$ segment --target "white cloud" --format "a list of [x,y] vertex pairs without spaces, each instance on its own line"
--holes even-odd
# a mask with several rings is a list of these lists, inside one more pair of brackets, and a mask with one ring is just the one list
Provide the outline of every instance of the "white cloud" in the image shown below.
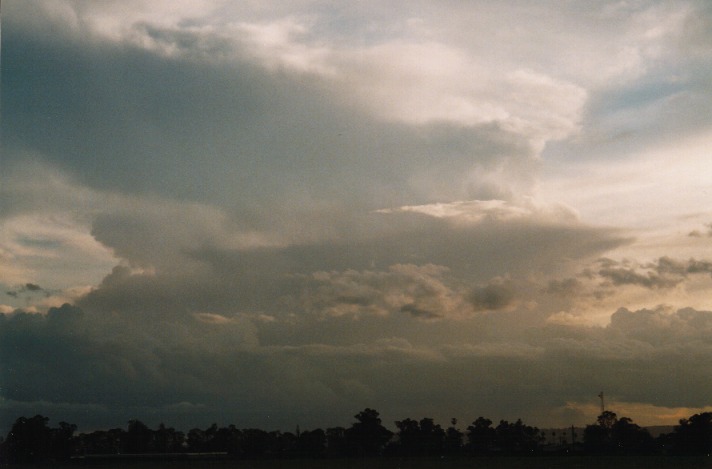
[[377,213],[388,214],[402,212],[410,212],[423,214],[437,218],[450,219],[455,222],[474,223],[485,221],[513,221],[530,219],[540,223],[552,222],[565,224],[578,222],[578,216],[571,208],[558,204],[549,204],[530,198],[524,198],[521,202],[498,200],[483,200],[457,201],[445,203],[438,203],[416,206],[405,206],[397,208],[379,209]]
[[582,315],[576,315],[569,312],[564,311],[560,311],[551,315],[545,320],[549,323],[556,325],[583,327],[589,326],[593,325],[591,321],[586,317]]
[[74,219],[72,214],[58,213],[53,215],[45,214],[30,214],[12,217],[2,221],[4,236],[0,247],[6,254],[8,262],[7,267],[0,268],[0,282],[10,285],[23,284],[27,282],[37,282],[52,289],[63,288],[69,285],[95,283],[114,262],[110,252],[89,234],[87,225]]
[[188,2],[147,4],[135,1],[128,5],[110,2],[100,7],[92,4],[63,4],[65,9],[81,19],[75,20],[99,35],[116,40],[126,40],[171,56],[184,53],[218,56],[224,47],[233,48],[235,57],[251,57],[269,69],[314,73],[326,76],[341,90],[349,90],[352,105],[364,105],[381,117],[407,123],[451,122],[467,126],[497,123],[506,129],[530,138],[539,150],[547,140],[565,138],[576,130],[586,98],[586,91],[574,83],[517,65],[516,61],[503,63],[494,74],[491,70],[490,54],[478,49],[472,51],[460,46],[416,37],[406,41],[384,39],[377,44],[359,48],[355,45],[328,46],[315,35],[317,17],[286,16],[274,21],[241,20],[239,15],[231,22],[220,15],[220,5],[214,1],[197,5]]
[[312,73],[329,76],[336,73],[335,67],[329,63],[329,57],[332,52],[331,48],[320,44],[310,44],[300,39],[304,36],[309,36],[309,26],[290,18],[286,18],[273,23],[239,23],[234,26],[237,33],[241,36],[240,41],[243,49],[242,53],[248,56],[252,56],[269,69],[276,70],[285,69],[291,71]]

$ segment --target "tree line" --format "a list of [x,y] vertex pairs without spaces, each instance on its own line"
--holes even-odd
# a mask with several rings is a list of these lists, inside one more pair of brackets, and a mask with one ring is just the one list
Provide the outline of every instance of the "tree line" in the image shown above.
[[61,422],[55,427],[50,427],[48,418],[40,415],[18,418],[0,445],[0,463],[11,464],[54,462],[100,455],[165,455],[212,454],[234,458],[300,458],[400,456],[405,457],[426,457],[494,455],[533,455],[556,452],[628,454],[662,453],[669,454],[709,454],[712,450],[712,413],[700,413],[680,421],[672,433],[653,438],[648,431],[627,418],[608,411],[603,412],[595,423],[585,426],[581,443],[576,440],[573,430],[571,442],[547,443],[544,432],[521,421],[511,422],[502,419],[497,425],[487,418],[479,417],[462,431],[454,418],[446,429],[430,418],[395,420],[395,433],[385,427],[377,410],[367,408],[354,416],[356,421],[349,427],[338,427],[290,432],[268,431],[255,428],[239,429],[233,425],[219,428],[216,423],[205,429],[193,428],[186,433],[161,424],[154,430],[138,420],[130,420],[126,429],[118,428],[77,434],[77,425]]

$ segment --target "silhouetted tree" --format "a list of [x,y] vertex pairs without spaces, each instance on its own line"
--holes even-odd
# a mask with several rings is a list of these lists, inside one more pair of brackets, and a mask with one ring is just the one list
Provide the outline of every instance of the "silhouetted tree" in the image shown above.
[[153,432],[142,422],[136,419],[133,419],[128,422],[128,427],[127,431],[124,435],[125,441],[123,446],[125,451],[128,453],[146,453],[153,450]]
[[460,430],[456,428],[457,423],[457,419],[453,418],[451,420],[451,425],[446,431],[444,443],[444,453],[451,455],[458,454],[462,451],[463,443],[463,434]]
[[342,427],[334,427],[332,428],[327,428],[326,433],[326,454],[333,456],[343,456],[348,455],[348,448],[346,438],[346,429]]
[[502,420],[495,430],[495,446],[500,450],[507,453],[530,453],[536,451],[540,446],[543,436],[537,428],[526,425],[519,419],[514,423],[510,423],[506,420]]
[[689,454],[708,454],[712,453],[712,413],[706,411],[705,413],[695,414],[688,418],[680,420],[679,425],[675,427],[673,435],[673,449],[676,453]]
[[74,433],[77,429],[76,425],[65,422],[60,422],[59,427],[50,429],[50,457],[55,460],[60,461],[65,461],[69,460],[76,450],[77,442],[74,437]]
[[60,422],[58,428],[50,428],[48,424],[49,418],[39,415],[30,418],[21,417],[16,420],[6,438],[1,444],[2,463],[28,463],[59,462],[68,460],[76,452],[78,439],[73,436],[77,426],[66,422]]
[[212,423],[211,426],[204,430],[205,440],[205,451],[211,452],[218,451],[215,447],[217,443],[216,436],[218,432],[218,427],[216,423]]
[[434,423],[433,418],[425,418],[420,420],[420,433],[425,455],[441,455],[443,451],[445,438],[445,432],[440,425]]
[[122,452],[122,443],[125,439],[125,430],[117,428],[106,431],[100,430],[87,434],[80,434],[78,438],[79,442],[79,452],[86,454],[117,454]]
[[492,426],[492,421],[483,417],[479,417],[467,428],[468,450],[473,454],[487,454],[493,450],[496,437],[495,429]]
[[208,442],[207,446],[209,451],[220,452],[226,452],[233,455],[241,453],[242,439],[242,432],[233,425],[219,428],[212,434],[212,438]]
[[297,438],[297,451],[302,455],[312,457],[316,457],[321,455],[326,451],[327,435],[325,431],[321,429],[317,429],[310,431],[302,431]]
[[351,454],[361,456],[373,456],[381,454],[385,445],[391,438],[393,433],[387,429],[381,424],[381,420],[377,411],[369,408],[367,408],[355,416],[358,421],[345,431],[345,435]]
[[612,430],[618,419],[616,414],[610,411],[603,411],[597,418],[597,424],[587,425],[584,430],[584,447],[587,452],[609,452],[613,450]]
[[653,450],[653,438],[647,430],[634,423],[630,418],[622,417],[611,427],[611,438],[614,451],[627,453],[634,452],[642,453]]
[[167,428],[162,422],[154,433],[154,439],[155,451],[165,453],[173,453],[182,451],[185,439],[185,435],[171,427]]
[[397,433],[398,441],[397,445],[400,453],[407,455],[413,455],[419,453],[420,435],[420,430],[418,422],[409,418],[401,421],[396,421],[395,424],[398,429]]
[[445,431],[430,418],[423,418],[418,422],[409,418],[402,421],[396,421],[398,441],[397,447],[400,453],[408,456],[421,455],[440,455],[443,453],[445,437]]
[[269,433],[260,429],[242,429],[243,441],[243,451],[245,456],[253,458],[265,456],[270,446],[270,440],[271,438]]
[[[289,432],[273,431],[268,433],[267,442],[266,455],[273,457],[290,457],[298,454],[298,438],[296,434]],[[309,433],[307,432],[299,432],[302,433]]]
[[622,417],[619,419],[615,413],[610,411],[605,411],[598,416],[596,424],[586,426],[584,433],[584,448],[589,452],[599,452],[620,453],[641,452],[650,451],[652,448],[653,440],[648,431],[635,424],[629,417]]
[[48,423],[49,419],[40,415],[36,415],[30,418],[20,417],[13,424],[4,444],[5,452],[8,462],[15,463],[34,463],[47,461],[50,457],[51,432]]
[[194,428],[189,430],[186,438],[187,448],[189,452],[199,453],[207,451],[207,440],[205,432],[201,429],[197,428]]
[[[226,452],[234,456],[253,458],[271,457],[372,456],[383,454],[387,444],[388,454],[415,456],[455,455],[463,451],[463,433],[457,429],[457,419],[445,430],[428,417],[418,421],[408,418],[395,422],[398,438],[393,442],[393,433],[384,427],[377,411],[368,408],[354,416],[356,420],[348,429],[339,427],[291,433],[277,431],[267,432],[256,428],[239,430],[233,425],[221,428],[214,424],[204,430],[193,428],[186,435],[161,423],[154,432],[139,420],[129,421],[127,430],[116,429],[75,436],[76,426],[62,421],[57,428],[49,428],[47,417],[18,418],[4,441],[0,440],[0,463],[43,463],[67,460],[74,454],[106,454],[160,452],[169,453],[185,451],[198,452]],[[480,416],[467,429],[467,450],[473,454],[521,454],[538,451],[544,436],[537,428],[526,425],[520,420],[512,423],[502,419],[495,428],[490,420]],[[587,426],[584,432],[585,448],[590,451],[618,453],[647,452],[654,449],[651,435],[627,417],[618,418],[614,412],[605,412],[599,415],[595,424]],[[703,413],[681,420],[674,433],[659,442],[679,453],[712,453],[712,413]]]

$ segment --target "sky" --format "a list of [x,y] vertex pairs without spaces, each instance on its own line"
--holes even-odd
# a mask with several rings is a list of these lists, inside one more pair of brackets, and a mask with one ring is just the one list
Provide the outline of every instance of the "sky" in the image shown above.
[[0,218],[0,426],[4,430],[19,416],[43,415],[77,424],[81,430],[121,427],[131,418],[188,429],[213,424],[286,430],[347,425],[366,406],[378,410],[387,426],[397,419],[429,417],[444,425],[456,417],[463,429],[478,417],[515,420],[545,428],[592,423],[600,411],[599,392],[604,391],[606,408],[644,425],[675,424],[681,418],[712,409],[712,161],[712,4],[706,0],[538,1],[400,1],[52,0],[7,0],[2,4]]

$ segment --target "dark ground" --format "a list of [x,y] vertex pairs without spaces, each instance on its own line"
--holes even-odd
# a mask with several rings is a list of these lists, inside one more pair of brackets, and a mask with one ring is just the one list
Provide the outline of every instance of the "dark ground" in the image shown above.
[[257,460],[253,461],[237,460],[130,461],[91,463],[78,463],[62,466],[62,469],[76,468],[97,469],[474,469],[483,468],[506,469],[522,468],[545,469],[571,468],[586,469],[633,469],[712,468],[712,457],[628,456],[624,457],[568,456],[537,456],[535,457],[486,457],[447,459],[420,458],[416,459],[392,458],[364,459],[273,460]]

